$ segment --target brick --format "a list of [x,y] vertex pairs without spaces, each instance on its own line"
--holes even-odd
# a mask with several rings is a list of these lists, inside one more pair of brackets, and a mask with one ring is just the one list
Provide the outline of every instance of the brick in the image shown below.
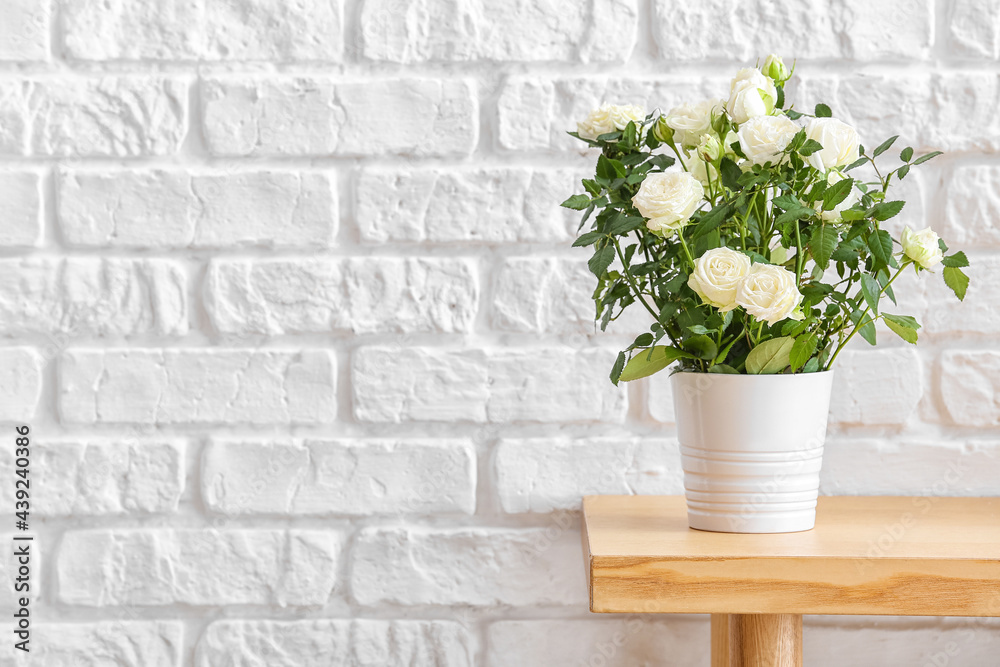
[[34,417],[40,399],[43,380],[44,360],[35,350],[23,347],[0,347],[0,422],[25,422]]
[[337,228],[338,208],[335,175],[325,172],[260,170],[100,170],[68,169],[60,175],[58,190],[58,217],[62,235],[69,244],[88,247],[189,248],[230,248],[238,246],[289,246],[322,247],[331,244]]
[[222,333],[253,334],[322,333],[334,329],[363,333],[394,331],[404,332],[470,332],[478,309],[479,289],[476,267],[470,260],[456,259],[365,257],[336,261],[304,258],[253,260],[215,260],[210,266],[206,283],[206,307],[214,327]]
[[603,349],[574,350],[569,348],[497,351],[471,350],[455,351],[427,348],[361,347],[354,355],[352,370],[355,415],[358,420],[377,422],[436,421],[506,422],[511,421],[623,421],[626,409],[625,393],[607,380],[616,352]]
[[42,173],[27,171],[1,171],[0,176],[0,201],[4,201],[4,223],[0,230],[0,247],[31,247],[40,245],[43,235]]
[[[589,0],[581,4],[567,1],[506,5],[477,0],[457,5],[447,0],[365,0],[361,14],[361,28],[364,55],[370,59],[406,63],[436,61],[514,61],[625,62],[635,46],[638,12],[636,0]],[[615,26],[613,38],[609,38],[605,27],[612,22]]]
[[351,575],[351,588],[354,598],[362,605],[370,606],[388,603],[406,605],[449,605],[464,604],[485,607],[499,605],[586,605],[586,585],[580,573],[583,566],[577,515],[567,513],[555,516],[549,527],[522,530],[470,528],[444,531],[418,528],[366,529],[356,538]]
[[354,515],[361,516],[398,513],[475,512],[476,456],[470,443],[458,440],[412,441],[372,440],[368,441],[292,440],[266,440],[214,440],[205,451],[201,475],[205,502],[211,510],[228,514]]
[[370,168],[362,171],[358,181],[356,200],[357,220],[362,241],[374,243],[399,241],[412,242],[533,243],[570,241],[574,236],[580,215],[559,206],[560,198],[555,193],[571,194],[579,187],[579,174],[569,170],[494,167],[482,168],[425,168],[417,170]]
[[341,3],[337,0],[301,0],[293,4],[277,0],[249,0],[236,4],[194,0],[164,4],[155,0],[115,0],[101,5],[81,0],[71,0],[63,3],[63,39],[68,56],[75,59],[97,61],[141,60],[259,61],[280,62],[305,61],[339,62],[343,44]]
[[943,402],[952,422],[960,426],[987,427],[1000,425],[1000,353],[993,351],[974,351],[955,350],[942,353],[940,385]]
[[728,95],[729,79],[712,77],[628,78],[600,76],[596,77],[551,79],[529,76],[510,76],[502,83],[498,101],[498,145],[503,149],[534,152],[546,149],[589,153],[583,144],[565,133],[576,130],[576,123],[602,103],[622,104],[626,103],[644,106],[648,112],[658,107],[665,112],[682,103]]
[[555,620],[543,619],[501,621],[489,625],[487,637],[486,664],[490,667],[520,667],[548,665],[570,665],[582,667],[630,667],[655,664],[667,655],[672,665],[698,665],[705,662],[705,647],[710,645],[709,620],[692,617],[672,617],[662,618],[636,614],[597,620]]
[[941,234],[949,245],[956,248],[973,244],[977,246],[995,248],[1000,247],[1000,195],[995,191],[1000,185],[1000,166],[974,166],[957,166],[945,184],[945,214]]
[[0,7],[0,61],[28,62],[47,61],[50,57],[50,37],[52,16],[51,5],[52,0],[5,0]]
[[957,619],[946,621],[936,619],[920,622],[904,618],[899,625],[884,617],[852,619],[811,617],[804,625],[803,664],[819,667],[837,667],[848,664],[884,665],[888,664],[927,667],[967,665],[971,666],[988,665],[995,660],[995,643],[1000,637],[996,625],[984,625],[980,622],[967,622]]
[[928,57],[934,34],[934,6],[932,0],[892,0],[877,3],[856,0],[828,3],[821,0],[809,0],[791,5],[775,5],[764,0],[712,0],[694,3],[677,0],[654,0],[652,25],[661,58],[682,61],[724,58],[738,62],[751,62],[776,50],[790,64],[793,59],[828,59],[861,60],[888,59],[909,61]]
[[209,606],[244,604],[291,606],[320,606],[326,603],[333,589],[343,537],[336,532],[295,530],[246,530],[226,531],[183,529],[157,529],[153,530],[107,530],[69,531],[63,538],[57,561],[58,598],[61,603],[93,607],[186,605]]
[[337,155],[354,156],[399,154],[416,156],[467,155],[478,143],[478,106],[472,84],[464,80],[404,79],[376,79],[348,82],[337,76],[283,76],[229,75],[202,79],[202,92],[205,139],[212,154],[241,156],[250,155]]
[[336,620],[319,619],[288,622],[241,620],[216,621],[208,626],[198,643],[195,660],[196,667],[325,667],[331,665],[378,665],[386,667],[407,667],[411,665],[433,665],[437,667],[472,667],[474,642],[468,630],[458,623],[449,621],[397,620]]
[[184,625],[181,621],[121,621],[117,620],[91,623],[71,622],[59,623],[45,622],[32,627],[29,657],[17,660],[17,664],[38,667],[64,665],[114,665],[118,667],[182,667]]
[[187,80],[180,78],[144,74],[131,75],[38,77],[21,75],[0,77],[0,155],[52,157],[125,157],[169,155],[177,152],[187,132],[186,120],[188,91]]
[[582,333],[595,335],[622,334],[632,337],[647,331],[653,319],[638,303],[631,307],[602,333],[594,318],[595,310],[592,295],[597,282],[587,265],[591,251],[579,251],[574,259],[527,257],[508,258],[504,260],[494,279],[492,321],[494,329],[506,331],[567,334]]
[[833,368],[835,372],[832,394],[830,418],[832,423],[846,423],[870,425],[882,424],[889,425],[905,424],[914,413],[923,394],[923,378],[922,365],[916,351],[911,348],[882,348],[875,350],[845,350],[838,356]]
[[[924,496],[992,496],[1000,493],[1000,443],[993,441],[949,441],[927,442],[907,440],[888,442],[863,439],[838,439],[828,442],[825,448],[820,491],[824,495],[901,495]],[[918,510],[924,513],[923,504]]]
[[1000,55],[1000,35],[998,35],[997,26],[1000,21],[1000,6],[989,0],[952,0],[948,5],[948,12],[946,30],[948,48],[951,54],[976,59],[997,59]]
[[[185,447],[181,441],[139,441],[129,438],[116,441],[37,442],[32,445],[32,486],[35,490],[32,503],[32,514],[46,517],[63,516],[145,514],[175,512],[185,485]],[[0,452],[0,469],[13,479],[14,450]],[[13,508],[13,485],[2,493]]]
[[38,331],[59,336],[70,335],[127,336],[137,334],[182,335],[188,332],[186,289],[187,285],[183,267],[173,261],[152,259],[146,260],[85,258],[52,259],[32,257],[20,259],[0,259],[0,332],[10,334]]
[[673,440],[646,438],[596,438],[592,439],[538,438],[502,440],[497,447],[494,463],[497,491],[503,510],[508,513],[549,512],[556,510],[579,510],[583,495],[683,494],[682,470],[678,444]]
[[994,335],[1000,332],[1000,296],[994,287],[1000,279],[1000,257],[974,256],[970,261],[972,265],[964,270],[971,279],[967,294],[963,301],[959,301],[952,290],[943,281],[940,268],[935,273],[921,276],[927,300],[927,308],[922,320],[923,328],[921,332],[936,334],[975,334]]
[[[811,108],[817,101],[831,105],[834,116],[855,126],[864,145],[875,145],[894,135],[900,135],[897,146],[913,146],[918,155],[931,150],[956,151],[995,151],[1000,149],[1000,121],[994,111],[998,96],[998,74],[982,71],[953,71],[945,75],[895,72],[891,74],[853,74],[839,77],[803,76],[795,99],[797,108]],[[978,128],[974,133],[966,130],[971,127]]]
[[267,350],[134,349],[67,350],[61,362],[59,390],[60,413],[64,421],[77,423],[184,424],[224,423],[279,424],[329,423],[336,419],[335,387],[336,367],[334,358],[329,352],[318,350]]

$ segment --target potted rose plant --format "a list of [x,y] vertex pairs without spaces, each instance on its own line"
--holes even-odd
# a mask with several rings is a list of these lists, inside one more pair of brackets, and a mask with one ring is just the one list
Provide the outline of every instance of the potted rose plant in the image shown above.
[[571,196],[562,205],[582,212],[590,227],[573,244],[592,248],[589,267],[598,280],[594,300],[602,330],[629,308],[644,308],[654,323],[618,356],[610,375],[612,383],[643,378],[670,366],[691,527],[732,532],[790,532],[813,527],[834,364],[844,347],[858,335],[874,346],[878,320],[907,343],[917,343],[919,324],[913,316],[895,312],[894,281],[907,270],[921,274],[939,269],[946,284],[963,300],[968,283],[965,253],[952,253],[930,228],[918,232],[905,227],[897,241],[881,224],[902,212],[905,202],[889,197],[890,187],[939,151],[916,157],[912,148],[901,149],[898,166],[887,170],[877,159],[891,149],[898,137],[890,137],[868,152],[853,127],[833,117],[829,106],[819,103],[810,115],[785,105],[784,86],[792,74],[778,57],[770,56],[760,68],[741,69],[732,81],[728,98],[681,106],[664,114],[630,106],[605,105],[593,111],[571,134],[599,151],[594,179],[583,179],[584,193]]

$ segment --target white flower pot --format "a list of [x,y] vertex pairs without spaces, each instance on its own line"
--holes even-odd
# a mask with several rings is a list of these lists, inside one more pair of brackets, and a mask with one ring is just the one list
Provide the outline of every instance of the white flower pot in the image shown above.
[[672,375],[673,393],[684,476],[689,525],[699,530],[742,533],[781,533],[813,529],[833,376],[833,371],[787,375],[750,375],[679,373]]

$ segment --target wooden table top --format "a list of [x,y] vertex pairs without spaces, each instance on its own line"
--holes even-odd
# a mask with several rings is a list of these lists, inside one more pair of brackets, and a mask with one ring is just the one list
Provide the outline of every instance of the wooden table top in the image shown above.
[[702,532],[688,528],[684,496],[589,496],[584,499],[584,542],[592,611],[624,613],[729,613],[872,614],[949,616],[1000,616],[1000,498],[820,497],[815,530],[783,534],[739,534]]

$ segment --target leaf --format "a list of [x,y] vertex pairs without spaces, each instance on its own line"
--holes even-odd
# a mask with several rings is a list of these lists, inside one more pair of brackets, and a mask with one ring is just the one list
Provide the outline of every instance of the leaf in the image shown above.
[[614,259],[615,255],[615,250],[612,244],[608,244],[603,247],[598,249],[588,262],[588,266],[593,274],[599,278],[603,276]]
[[797,338],[791,348],[789,355],[789,364],[793,372],[803,366],[812,356],[815,352],[818,344],[818,337],[815,333],[811,333]]
[[647,332],[637,336],[632,346],[633,347],[647,347],[653,343],[653,335]]
[[775,221],[775,225],[779,226],[805,218],[811,217],[815,215],[815,210],[808,207],[802,206],[799,208],[793,208],[778,216]]
[[960,268],[969,266],[969,262],[964,252],[960,251],[943,258],[942,263],[945,267],[949,267]]
[[828,105],[820,103],[815,106],[815,110],[814,115],[819,118],[826,117],[832,117],[832,111]]
[[911,165],[904,165],[897,170],[897,173],[899,180],[903,180],[908,173]]
[[900,160],[904,162],[909,162],[912,157],[913,153],[913,147],[906,147],[901,151],[900,156]]
[[969,282],[967,275],[959,267],[945,267],[943,271],[944,282],[952,289],[960,301],[964,300]]
[[661,370],[680,358],[692,358],[690,354],[669,346],[655,346],[647,350],[642,350],[627,363],[620,375],[620,381],[630,382],[653,374]]
[[889,149],[898,137],[900,135],[896,135],[884,141],[884,142],[874,149],[872,156],[877,157]]
[[819,359],[816,357],[811,357],[806,363],[802,370],[803,373],[811,373],[819,371]]
[[613,384],[618,385],[626,360],[626,356],[624,350],[618,354],[609,377]]
[[570,197],[561,204],[561,206],[574,210],[582,210],[587,208],[591,202],[591,197],[581,194],[575,194]]
[[690,352],[694,358],[698,358],[708,360],[713,360],[718,353],[718,347],[714,340],[708,336],[704,335],[696,335],[684,341],[682,344],[686,351]]
[[846,172],[856,168],[864,164],[868,161],[868,157],[862,157],[845,167],[843,171]]
[[797,152],[803,156],[809,156],[823,148],[822,144],[815,140],[809,138]]
[[794,344],[794,339],[787,337],[771,338],[759,344],[751,350],[746,360],[746,369],[748,374],[774,374],[780,372],[789,365],[789,357],[791,349]]
[[597,176],[608,180],[612,180],[616,178],[623,178],[627,175],[625,167],[620,161],[611,159],[601,155],[598,159],[596,172]]
[[644,226],[645,222],[644,218],[635,216],[620,216],[606,230],[608,234],[616,236],[628,233]]
[[868,212],[869,216],[873,217],[877,220],[882,221],[888,220],[898,214],[904,207],[906,201],[890,201],[877,204]]
[[601,238],[605,238],[605,235],[598,232],[592,232],[594,231],[585,233],[576,239],[572,245],[574,247],[588,246],[601,239]]
[[912,328],[904,326],[893,320],[886,317],[884,320],[887,327],[905,341],[912,344],[916,344],[918,337],[917,331]]
[[817,265],[822,269],[826,269],[829,264],[830,257],[837,245],[838,237],[836,230],[830,225],[823,224],[814,231],[809,241],[809,248]]
[[724,364],[715,364],[708,369],[708,373],[723,374],[740,374],[737,370],[731,366]]
[[870,316],[866,314],[859,329],[859,332],[864,339],[872,346],[876,345],[876,330],[874,322]]
[[865,300],[873,312],[877,313],[880,295],[881,291],[881,287],[876,279],[867,273],[861,273],[861,289]]
[[720,172],[722,180],[724,186],[730,190],[735,191],[739,189],[738,179],[743,175],[741,169],[730,158],[724,158],[721,163],[720,168]]
[[843,179],[828,187],[824,193],[823,198],[823,209],[826,211],[832,211],[839,204],[845,200],[850,193],[854,185],[854,179]]
[[882,316],[885,320],[893,322],[901,326],[915,330],[921,328],[921,326],[916,319],[911,316],[884,314]]
[[892,259],[893,242],[889,234],[884,230],[877,230],[868,238],[868,246],[873,256],[884,265],[889,265]]
[[696,239],[711,231],[720,225],[725,219],[729,212],[729,204],[725,203],[721,203],[706,214],[702,216],[698,224],[696,225],[692,234],[692,239]]
[[920,157],[911,164],[918,165],[923,163],[939,155],[944,154],[940,151],[935,151]]

